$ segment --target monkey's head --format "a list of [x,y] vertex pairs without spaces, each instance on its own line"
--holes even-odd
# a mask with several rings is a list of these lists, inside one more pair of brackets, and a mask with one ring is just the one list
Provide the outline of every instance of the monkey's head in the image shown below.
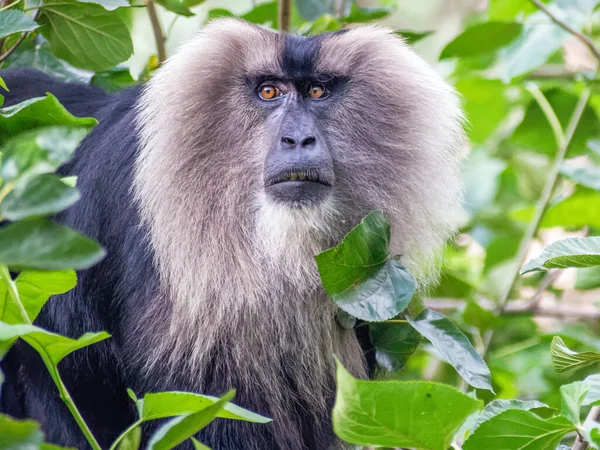
[[[243,250],[236,244],[238,237],[257,238],[269,252],[293,254],[301,249],[312,254],[339,241],[369,210],[382,209],[392,221],[393,251],[404,254],[406,263],[418,276],[422,260],[430,261],[445,239],[453,232],[461,201],[459,162],[463,143],[462,116],[454,91],[392,31],[376,27],[364,27],[312,37],[300,37],[276,33],[241,21],[226,19],[212,22],[159,69],[146,88],[141,105],[140,125],[143,148],[137,166],[135,187],[144,215],[159,235],[191,230],[238,261]],[[156,237],[165,253],[174,238]]]

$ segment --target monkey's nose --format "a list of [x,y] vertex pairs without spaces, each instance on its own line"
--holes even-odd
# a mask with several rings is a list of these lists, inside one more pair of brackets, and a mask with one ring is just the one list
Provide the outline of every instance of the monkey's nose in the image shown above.
[[300,146],[303,148],[307,148],[315,145],[316,141],[316,137],[311,135],[300,139],[296,139],[292,137],[287,136],[283,136],[281,140],[284,148],[292,149],[296,147],[298,141],[300,141]]

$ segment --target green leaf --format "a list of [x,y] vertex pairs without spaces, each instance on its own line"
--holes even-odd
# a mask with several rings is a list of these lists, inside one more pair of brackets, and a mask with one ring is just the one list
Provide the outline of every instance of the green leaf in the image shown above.
[[130,6],[129,2],[126,0],[79,0],[80,2],[87,3],[96,4],[101,6],[105,9],[110,11],[122,7],[126,8]]
[[[320,16],[324,14],[328,14],[336,16],[336,5],[333,0],[297,0],[295,4],[301,16],[306,20],[311,21],[316,20]],[[342,11],[342,15],[346,15],[346,11]]]
[[577,270],[575,286],[574,285],[575,289],[580,290],[590,290],[595,289],[600,287],[600,266],[596,266],[589,268],[582,268]]
[[578,167],[564,163],[560,169],[561,173],[580,185],[596,190],[600,192],[600,166],[592,165],[594,166]]
[[395,9],[391,8],[376,7],[368,8],[361,8],[357,7],[352,9],[351,13],[345,17],[341,18],[340,21],[346,23],[365,23],[370,22],[381,19],[387,17],[395,11]]
[[78,118],[69,113],[60,103],[54,95],[48,93],[45,97],[36,97],[11,106],[0,108],[0,144],[4,143],[12,136],[30,129],[47,126],[62,126],[90,128],[97,124],[97,120],[93,118]]
[[118,446],[116,450],[138,450],[140,446],[142,432],[141,427],[136,427],[124,437]]
[[542,450],[555,448],[566,434],[576,429],[568,420],[561,416],[548,419],[543,419],[531,412],[515,409],[510,409],[481,424],[466,441],[463,445],[463,450],[504,450],[509,449],[532,450]]
[[0,79],[0,87],[2,87],[5,91],[9,91],[9,90],[5,82],[2,78],[1,76]]
[[130,70],[126,68],[116,68],[108,71],[96,73],[91,80],[92,84],[97,86],[108,92],[116,92],[136,84],[136,82],[131,75]]
[[[588,227],[586,226],[600,227],[600,214],[596,214],[600,207],[600,195],[596,193],[581,192],[567,198],[551,206],[545,214],[540,226],[541,228],[564,227],[568,228],[577,227]],[[529,222],[535,213],[535,207],[530,207],[512,212],[511,215],[514,219],[524,222]]]
[[329,14],[324,14],[314,21],[314,22],[306,24],[298,30],[299,34],[304,35],[315,35],[326,32],[339,30],[342,28],[342,24],[333,16]]
[[207,446],[201,443],[194,438],[192,436],[191,440],[193,444],[194,448],[194,450],[209,450],[211,449]]
[[[33,322],[46,302],[51,296],[65,293],[72,289],[76,284],[77,279],[74,271],[70,270],[49,272],[43,271],[24,270],[20,273],[15,282],[21,301],[30,320]],[[10,302],[6,302],[6,287],[0,283],[0,321],[10,324],[20,323],[21,319],[15,305]]]
[[587,393],[583,402],[584,406],[596,404],[600,401],[600,374],[594,374],[588,376],[584,379],[584,383],[586,384],[589,389]]
[[31,17],[24,13],[15,9],[11,9],[4,11],[0,11],[0,38],[6,37],[14,33],[28,32],[40,27]]
[[412,447],[430,450],[447,450],[454,434],[469,415],[481,407],[481,402],[458,391],[451,386],[421,381],[409,382],[391,381],[379,382],[354,379],[338,361],[337,366],[337,394],[333,414],[333,425],[336,435],[350,443],[363,446]]
[[208,11],[207,16],[206,22],[217,19],[217,18],[228,17],[237,17],[231,11],[221,8],[216,8]]
[[573,369],[577,369],[589,366],[599,361],[600,361],[600,353],[594,352],[576,352],[568,348],[559,336],[554,336],[551,344],[550,351],[553,368],[559,373],[562,373]]
[[272,24],[275,29],[277,27],[278,13],[278,4],[275,0],[275,2],[262,3],[255,7],[253,9],[241,16],[241,18],[249,22],[257,24]]
[[522,32],[522,24],[515,22],[486,22],[469,27],[461,34],[448,44],[442,51],[439,60],[454,57],[462,57],[478,55],[492,52],[508,44],[516,38]]
[[521,0],[490,0],[488,8],[488,20],[500,20],[502,21],[518,19],[522,15],[526,15],[536,11],[538,9],[530,2],[524,2]]
[[590,386],[583,382],[579,381],[561,386],[560,390],[562,402],[561,415],[571,421],[575,425],[580,425],[580,410]]
[[429,31],[417,32],[412,30],[396,29],[394,33],[402,37],[407,44],[411,45],[425,38],[434,33],[434,31]]
[[33,217],[51,215],[59,212],[67,208],[79,200],[80,196],[77,189],[68,186],[60,180],[57,176],[49,174],[43,174],[30,179],[23,187],[17,186],[0,204],[0,216],[11,221],[15,221]]
[[26,268],[46,270],[81,269],[88,268],[100,261],[106,253],[97,243],[67,227],[58,224],[45,219],[34,219],[10,224],[0,229],[0,263],[16,269]]
[[170,420],[159,428],[151,438],[148,444],[147,450],[168,450],[190,438],[217,417],[217,415],[235,395],[235,391],[231,390],[211,405],[195,413],[176,417]]
[[406,308],[416,289],[416,281],[396,259],[390,259],[388,251],[390,236],[390,225],[381,211],[374,211],[365,217],[362,222],[349,233],[337,247],[324,251],[315,257],[324,288],[340,308],[353,316],[366,321],[384,321],[395,316]]
[[194,13],[190,10],[186,0],[156,0],[159,4],[168,10],[182,16],[189,17],[194,16]]
[[533,271],[541,271],[552,268],[561,268],[576,267],[580,268],[596,266],[600,266],[600,236],[598,237],[568,238],[557,241],[544,248],[540,256],[529,261],[525,264],[521,270],[521,275]]
[[501,319],[493,312],[480,306],[476,301],[468,300],[465,309],[463,312],[463,318],[466,324],[474,326],[480,330],[483,331],[495,329],[502,323]]
[[439,354],[441,358],[453,366],[464,380],[473,387],[493,391],[490,372],[485,362],[475,350],[465,335],[445,316],[430,309],[426,309],[414,319],[408,318],[409,323],[420,333],[431,342]]
[[109,11],[98,5],[81,3],[71,0],[63,0],[59,3],[50,3],[42,7],[42,14],[39,19],[42,34],[48,39],[53,54],[75,66],[95,71],[105,70],[129,58],[133,51],[133,47],[129,31],[126,25],[115,11]]
[[407,323],[372,323],[368,325],[371,342],[376,349],[376,359],[379,365],[390,371],[399,371],[404,367],[409,358],[416,350],[421,340],[421,335],[411,326]]
[[495,400],[486,405],[479,418],[474,428],[475,429],[485,422],[508,410],[514,409],[521,410],[528,410],[544,408],[549,408],[546,404],[534,400],[530,401],[526,401],[515,399],[511,400]]
[[35,450],[43,443],[43,434],[40,429],[40,425],[36,422],[32,420],[17,420],[4,414],[0,414],[0,448],[4,450]]

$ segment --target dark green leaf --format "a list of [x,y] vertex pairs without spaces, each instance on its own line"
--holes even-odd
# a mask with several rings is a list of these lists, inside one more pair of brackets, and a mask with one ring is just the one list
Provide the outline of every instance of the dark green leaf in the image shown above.
[[53,54],[67,61],[74,66],[96,71],[105,70],[129,58],[133,51],[133,47],[129,31],[116,11],[109,11],[98,5],[81,3],[71,0],[63,0],[59,3],[50,3],[42,8],[43,12],[39,20],[42,27],[41,32],[49,41]]
[[269,2],[260,4],[251,10],[247,13],[241,16],[241,18],[249,22],[257,24],[272,24],[275,28],[277,27],[278,11],[278,2]]
[[170,420],[159,428],[151,438],[148,444],[147,450],[168,450],[190,438],[217,417],[217,415],[235,395],[235,391],[230,391],[211,405],[195,413],[179,416]]
[[579,381],[573,383],[561,386],[560,390],[562,402],[561,415],[571,421],[575,425],[580,425],[580,410],[590,386],[583,382]]
[[493,391],[489,369],[483,359],[475,350],[465,335],[445,316],[429,309],[425,309],[419,316],[414,319],[408,318],[410,324],[427,339],[431,342],[441,357],[455,368],[462,378],[473,387]]
[[356,227],[351,231],[337,247],[324,251],[315,257],[323,285],[333,300],[342,310],[359,319],[371,321],[384,321],[395,316],[406,308],[416,289],[416,281],[396,259],[389,259],[388,249],[390,236],[390,224],[380,210],[371,213]]
[[434,31],[427,31],[419,32],[411,30],[397,29],[393,31],[394,33],[404,38],[404,40],[407,44],[411,45],[430,35],[434,33]]
[[552,268],[561,268],[576,267],[580,268],[596,266],[600,266],[600,237],[585,237],[581,238],[568,238],[557,241],[544,248],[540,256],[529,261],[522,267],[521,275],[532,271],[541,271]]
[[350,23],[363,23],[370,22],[387,17],[395,11],[393,8],[373,7],[375,8],[357,8],[353,9],[349,15],[340,19],[341,22]]
[[448,44],[441,52],[440,59],[444,59],[454,57],[459,57],[472,56],[492,52],[508,44],[516,38],[522,32],[522,24],[515,22],[486,22],[469,27],[461,34]]
[[552,340],[550,351],[553,367],[559,373],[565,372],[573,369],[586,367],[600,361],[600,353],[594,352],[576,352],[568,348],[559,336],[554,336]]
[[18,420],[6,415],[0,414],[0,448],[4,450],[34,450],[39,448],[43,441],[43,434],[40,429],[40,425],[36,422],[32,420]]
[[39,25],[28,15],[15,9],[12,9],[4,11],[0,11],[0,38],[3,38],[12,34],[31,31],[39,27]]
[[30,129],[47,126],[64,126],[90,128],[98,122],[93,118],[78,118],[69,113],[52,94],[47,94],[46,97],[41,97],[33,98],[11,106],[0,108],[0,144],[4,143],[12,136]]
[[11,221],[15,221],[32,217],[49,215],[57,213],[67,208],[79,200],[80,196],[77,189],[68,186],[60,180],[57,176],[49,174],[43,174],[30,179],[24,186],[15,188],[0,204],[0,216]]
[[104,72],[96,73],[91,80],[92,84],[97,86],[108,92],[116,92],[136,84],[136,82],[131,75],[129,69],[125,68],[123,69],[115,69]]
[[466,418],[473,412],[480,408],[481,402],[458,391],[450,386],[428,382],[405,382],[393,381],[381,382],[365,381],[353,378],[338,361],[337,374],[337,394],[333,414],[333,425],[336,435],[348,442],[363,446],[411,447],[432,450],[447,450],[454,434]]
[[369,327],[370,338],[373,345],[376,349],[376,359],[379,365],[390,371],[398,371],[403,368],[410,357],[416,350],[421,340],[421,335],[411,326],[407,323],[371,323]]
[[0,263],[19,269],[26,268],[46,270],[79,269],[87,268],[95,264],[103,258],[105,254],[104,250],[95,242],[69,228],[50,221],[46,219],[34,219],[10,224],[0,229]]

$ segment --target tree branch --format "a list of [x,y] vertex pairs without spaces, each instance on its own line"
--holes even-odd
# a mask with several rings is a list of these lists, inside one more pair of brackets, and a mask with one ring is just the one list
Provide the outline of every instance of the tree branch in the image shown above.
[[165,43],[166,41],[160,22],[155,4],[153,0],[146,0],[147,10],[152,27],[157,49],[159,64],[161,64],[167,59]]
[[593,41],[587,36],[577,31],[570,26],[566,23],[557,17],[539,0],[530,0],[533,4],[547,15],[552,21],[565,30],[574,36],[587,46],[594,55],[600,62],[600,51],[595,45]]
[[[572,114],[566,130],[563,136],[557,136],[557,152],[545,185],[537,204],[535,216],[529,225],[521,241],[510,280],[505,290],[501,296],[495,309],[500,315],[506,307],[511,293],[517,282],[521,267],[525,260],[529,246],[536,234],[538,230],[544,215],[547,210],[551,196],[558,179],[559,171],[573,137],[575,131],[582,117],[585,107],[590,96],[590,90],[586,88],[581,94]],[[494,332],[490,330],[484,337],[483,355],[484,359],[489,351]],[[554,112],[550,115],[540,103],[543,111],[547,114],[548,121],[552,123]]]
[[290,26],[291,2],[291,0],[279,0],[278,5],[278,14],[279,30],[283,32],[289,32]]

